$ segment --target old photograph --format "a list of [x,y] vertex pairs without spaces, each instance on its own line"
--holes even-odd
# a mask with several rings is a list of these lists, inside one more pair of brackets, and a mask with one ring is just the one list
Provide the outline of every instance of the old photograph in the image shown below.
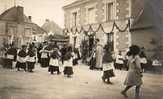
[[163,99],[163,0],[0,0],[0,99]]

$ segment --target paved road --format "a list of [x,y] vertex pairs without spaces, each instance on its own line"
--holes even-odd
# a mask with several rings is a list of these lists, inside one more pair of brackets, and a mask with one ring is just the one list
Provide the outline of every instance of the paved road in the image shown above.
[[[75,72],[72,78],[67,78],[62,74],[58,76],[59,75],[51,75],[47,72],[47,68],[41,68],[37,66],[34,73],[29,73],[21,71],[22,72],[18,72],[15,70],[9,70],[1,68],[0,69],[0,99],[124,99],[124,98],[120,93],[120,91],[124,88],[123,83],[124,80],[126,75],[126,71],[120,71],[116,70],[115,73],[116,73],[116,77],[112,78],[113,85],[108,85],[103,83],[101,79],[102,72],[100,71],[93,71],[89,70],[87,66],[82,65],[74,67],[74,72]],[[144,83],[141,90],[141,99],[163,99],[163,75],[159,74],[153,74],[145,73],[143,79]],[[134,89],[132,89],[128,92],[129,98],[127,99],[133,99],[134,93]]]

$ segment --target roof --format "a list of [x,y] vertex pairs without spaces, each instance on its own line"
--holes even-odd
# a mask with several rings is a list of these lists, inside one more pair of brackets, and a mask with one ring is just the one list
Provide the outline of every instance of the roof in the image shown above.
[[28,18],[24,13],[24,8],[20,6],[15,6],[13,7],[12,7],[3,12],[0,16],[0,20],[8,21],[12,21],[19,22],[17,21],[22,22],[30,22],[32,21],[28,19]]
[[0,19],[1,21],[16,22],[27,24],[31,24],[35,27],[37,28],[37,33],[43,34],[44,33],[48,33],[46,31],[36,24],[31,21],[24,13],[24,8],[20,6],[15,6],[13,7],[12,7],[7,10],[0,15]]
[[42,27],[47,33],[52,32],[56,34],[62,34],[63,31],[61,27],[53,21],[51,21],[47,19],[46,21],[42,26]]
[[47,40],[52,41],[67,42],[69,39],[69,37],[64,35],[54,34],[55,35],[51,35],[46,38]]
[[64,6],[63,5],[63,9],[65,9],[75,6],[81,5],[81,4],[89,2],[91,0],[75,0],[75,1]]

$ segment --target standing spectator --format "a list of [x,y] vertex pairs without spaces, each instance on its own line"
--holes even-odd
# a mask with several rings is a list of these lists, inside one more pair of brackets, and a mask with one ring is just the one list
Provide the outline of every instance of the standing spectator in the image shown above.
[[16,67],[19,72],[21,67],[23,69],[24,69],[25,72],[26,70],[26,55],[27,57],[26,49],[26,45],[22,45],[22,49],[18,52],[17,58],[17,62]]
[[83,42],[82,40],[81,47],[81,52],[82,56],[81,54],[82,62],[82,63],[86,63],[87,62],[87,58],[89,50],[88,48],[89,46],[88,47],[88,42],[89,41],[85,40]]
[[68,46],[66,53],[64,57],[64,67],[65,65],[64,70],[64,75],[67,75],[67,77],[71,77],[71,76],[73,73],[73,66],[72,68],[73,64],[73,61],[72,48],[71,46]]
[[78,63],[79,57],[80,59],[79,53],[77,48],[74,48],[73,57],[73,65],[77,65]]
[[91,70],[95,69],[96,63],[96,57],[95,53],[96,55],[95,49],[93,49],[89,60],[90,60],[90,68]]
[[31,45],[30,44],[27,54],[27,68],[28,72],[33,72],[34,67],[36,62],[36,56],[37,58],[35,47]]
[[65,43],[61,49],[60,48],[61,56],[62,66],[64,63],[64,57],[66,53],[66,45]]
[[147,58],[143,50],[140,54],[140,57],[141,67],[143,71],[144,73],[147,68]]
[[102,70],[102,66],[103,54],[103,46],[100,44],[100,40],[98,39],[96,39],[96,69],[98,69]]
[[135,99],[140,99],[139,92],[140,92],[140,88],[142,84],[142,72],[141,68],[140,59],[139,55],[140,49],[138,46],[134,45],[132,46],[131,46],[129,50],[130,54],[128,62],[129,66],[129,70],[128,71],[127,76],[124,83],[126,86],[126,88],[120,93],[126,97],[128,97],[126,93],[127,93],[128,90],[134,86],[136,86],[135,93]]
[[14,44],[10,44],[6,54],[7,54],[6,57],[6,67],[12,69],[13,69],[13,62],[16,61],[17,50],[18,49],[14,48]]
[[116,62],[115,60],[116,65],[115,63],[115,68],[118,69],[122,70],[122,68],[124,65],[124,59],[122,55],[122,52],[120,50],[119,53],[116,57]]
[[57,48],[55,48],[51,54],[50,58],[49,67],[48,71],[52,74],[57,71],[57,74],[60,74],[59,65],[59,60],[60,56]]
[[41,58],[41,54],[40,51],[43,47],[42,44],[39,44],[37,49],[37,53],[38,63],[42,63],[40,62]]

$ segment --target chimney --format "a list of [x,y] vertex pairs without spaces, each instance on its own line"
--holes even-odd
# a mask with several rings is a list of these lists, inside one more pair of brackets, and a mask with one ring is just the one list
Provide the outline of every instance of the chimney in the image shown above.
[[28,16],[29,21],[32,22],[32,16]]
[[20,23],[24,22],[24,8],[19,6],[17,6],[17,22]]
[[48,19],[44,20],[47,22],[50,22],[50,20]]

